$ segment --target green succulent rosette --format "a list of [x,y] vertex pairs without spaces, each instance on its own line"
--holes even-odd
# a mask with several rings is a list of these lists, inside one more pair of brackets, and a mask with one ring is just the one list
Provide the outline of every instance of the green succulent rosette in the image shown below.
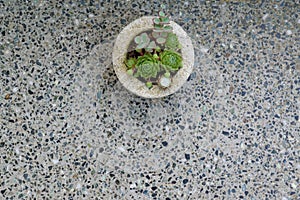
[[141,77],[147,79],[154,77],[155,78],[160,70],[160,66],[157,59],[156,59],[150,54],[145,54],[145,55],[138,57],[135,68],[136,66],[137,71],[135,75],[137,77]]
[[167,49],[176,50],[179,48],[179,42],[176,34],[172,33],[169,33],[166,39],[165,45]]
[[171,71],[176,71],[180,68],[182,67],[182,58],[180,54],[176,52],[169,50],[164,50],[160,55],[160,59],[163,67],[164,67],[166,71],[170,70]]
[[125,63],[128,69],[132,69],[134,66],[136,62],[136,59],[134,58],[130,58],[126,60]]

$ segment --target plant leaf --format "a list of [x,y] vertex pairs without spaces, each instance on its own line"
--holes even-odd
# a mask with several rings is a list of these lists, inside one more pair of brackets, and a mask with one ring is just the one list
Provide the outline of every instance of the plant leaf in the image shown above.
[[172,27],[170,26],[164,26],[164,28],[163,26],[164,30],[172,30]]
[[156,47],[156,45],[154,41],[151,41],[148,46],[148,48],[155,49]]
[[141,37],[140,36],[136,36],[134,40],[136,44],[139,44],[141,41]]
[[160,11],[159,14],[160,17],[165,17],[165,13],[162,11]]
[[158,32],[154,32],[153,30],[152,35],[154,38],[158,38],[160,35],[160,33]]
[[156,40],[158,44],[162,44],[166,42],[166,39],[161,37],[160,38],[156,38],[158,39]]
[[155,24],[160,24],[160,19],[159,18],[155,18],[154,21]]
[[170,21],[168,17],[163,17],[162,19],[161,17],[161,22],[165,23],[169,23]]
[[135,48],[138,49],[142,49],[146,47],[147,45],[147,43],[141,43]]

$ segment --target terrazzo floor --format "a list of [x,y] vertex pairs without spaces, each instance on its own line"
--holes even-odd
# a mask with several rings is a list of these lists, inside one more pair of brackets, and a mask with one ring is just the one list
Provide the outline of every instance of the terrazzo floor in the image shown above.
[[[300,164],[299,144],[300,122],[300,54],[299,47],[300,5],[298,0],[282,0],[164,1],[126,1],[100,0],[56,1],[34,0],[30,1],[0,0],[0,195],[0,199],[75,199],[118,199],[199,200],[203,199],[300,200],[299,172]],[[112,67],[112,49],[118,33],[128,24],[141,16],[156,15],[162,2],[166,5],[171,19],[181,25],[192,39],[195,52],[194,70],[186,83],[176,94],[160,99],[143,99],[128,92],[117,79]]]

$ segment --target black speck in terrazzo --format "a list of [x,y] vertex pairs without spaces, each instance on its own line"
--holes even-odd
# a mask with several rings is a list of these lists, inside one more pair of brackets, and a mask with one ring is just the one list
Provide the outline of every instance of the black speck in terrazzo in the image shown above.
[[227,131],[222,131],[222,134],[226,136],[229,136],[229,132]]
[[187,154],[186,152],[185,156],[186,160],[190,160],[190,154]]
[[162,144],[163,146],[167,146],[168,144],[168,142],[167,141],[163,141]]
[[187,184],[188,183],[188,179],[183,179],[183,184]]

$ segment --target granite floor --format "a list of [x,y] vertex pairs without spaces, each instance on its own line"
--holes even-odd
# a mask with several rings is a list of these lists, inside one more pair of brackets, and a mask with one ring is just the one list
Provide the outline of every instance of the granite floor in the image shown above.
[[[12,0],[0,0],[0,181],[0,199],[69,199],[113,199],[204,200],[208,199],[293,200],[300,199],[300,156],[299,152],[300,120],[300,40],[299,36],[300,16],[300,5],[298,0],[271,0],[175,1],[154,1],[74,0],[58,1],[34,0],[30,1]],[[181,25],[192,39],[195,52],[194,70],[186,83],[176,94],[160,99],[143,99],[128,92],[117,79],[112,67],[112,49],[118,33],[130,22],[142,16],[156,15],[162,2],[166,5],[171,19]]]

